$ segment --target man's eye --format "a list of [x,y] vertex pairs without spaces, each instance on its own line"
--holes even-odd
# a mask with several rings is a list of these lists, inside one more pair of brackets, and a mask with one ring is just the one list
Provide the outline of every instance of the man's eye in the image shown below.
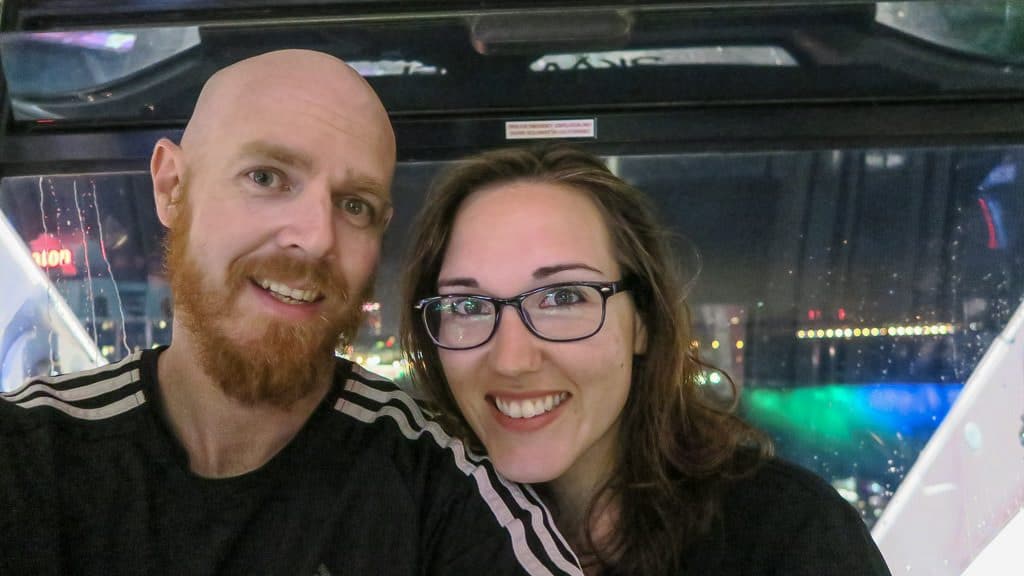
[[375,209],[369,202],[357,196],[347,196],[339,199],[338,204],[347,220],[356,226],[361,228],[370,226],[374,223],[375,215]]
[[247,176],[258,186],[266,188],[275,188],[281,186],[281,177],[276,173],[270,170],[262,169],[257,169],[247,173]]
[[343,209],[355,216],[361,215],[369,209],[366,202],[356,198],[346,198],[343,202]]

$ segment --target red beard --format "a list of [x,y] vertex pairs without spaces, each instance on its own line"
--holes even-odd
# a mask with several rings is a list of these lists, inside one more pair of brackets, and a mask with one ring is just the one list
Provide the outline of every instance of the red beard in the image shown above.
[[[220,386],[227,396],[249,405],[271,405],[285,408],[316,390],[334,368],[334,351],[354,339],[362,319],[362,304],[369,296],[368,292],[355,299],[350,298],[343,278],[326,262],[302,261],[279,254],[261,257],[246,257],[233,261],[229,267],[226,285],[218,288],[208,286],[201,271],[189,253],[188,237],[191,226],[191,210],[185,193],[181,201],[181,214],[165,240],[165,264],[175,302],[175,313],[196,341],[201,368]],[[255,325],[242,325],[233,313],[239,295],[252,284],[250,278],[266,278],[319,290],[331,306],[325,307],[322,315],[308,322],[286,322],[265,318]],[[234,322],[233,332],[246,337],[231,337],[227,329]]]

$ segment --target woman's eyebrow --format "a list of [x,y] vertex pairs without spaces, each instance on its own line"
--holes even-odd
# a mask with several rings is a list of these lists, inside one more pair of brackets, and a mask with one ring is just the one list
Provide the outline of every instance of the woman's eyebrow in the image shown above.
[[437,284],[438,288],[450,286],[463,286],[467,287],[478,288],[479,284],[476,279],[465,277],[457,277],[455,278],[439,279]]
[[[537,268],[532,275],[535,279],[542,279],[567,270],[588,270],[600,274],[604,274],[601,270],[582,263],[565,263]],[[450,278],[439,279],[437,284],[438,288],[454,286],[460,286],[476,288],[479,287],[479,283],[475,278],[467,277],[454,277]]]
[[533,277],[536,279],[542,279],[567,270],[587,270],[595,272],[599,274],[603,274],[602,271],[586,264],[580,263],[565,263],[563,264],[559,264],[537,268],[533,273]]

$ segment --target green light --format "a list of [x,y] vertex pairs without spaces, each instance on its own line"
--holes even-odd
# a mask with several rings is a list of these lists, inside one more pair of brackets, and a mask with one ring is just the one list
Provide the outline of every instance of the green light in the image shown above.
[[825,443],[833,446],[850,447],[854,441],[853,430],[868,424],[855,390],[845,386],[831,386],[782,390],[766,388],[747,389],[744,393],[744,403],[748,417],[757,426]]

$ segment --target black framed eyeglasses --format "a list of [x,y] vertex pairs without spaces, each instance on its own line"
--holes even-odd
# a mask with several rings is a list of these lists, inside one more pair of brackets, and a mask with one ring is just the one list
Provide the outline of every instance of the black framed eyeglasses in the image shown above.
[[607,299],[616,294],[630,289],[626,280],[613,282],[566,282],[539,287],[507,299],[474,294],[451,294],[425,298],[413,306],[420,311],[426,330],[436,345],[444,349],[463,350],[484,345],[492,338],[500,322],[502,310],[508,305],[515,308],[524,324],[532,334],[543,340],[557,342],[569,342],[589,338],[601,330],[605,319]]

